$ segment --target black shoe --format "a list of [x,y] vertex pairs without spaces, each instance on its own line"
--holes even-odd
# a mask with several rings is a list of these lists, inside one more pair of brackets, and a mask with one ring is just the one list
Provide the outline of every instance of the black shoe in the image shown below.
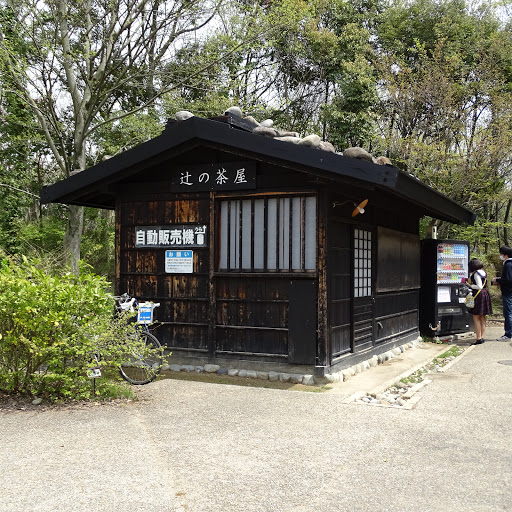
[[471,345],[475,345],[482,344],[486,341],[482,338],[481,339],[477,339],[476,341],[471,344]]

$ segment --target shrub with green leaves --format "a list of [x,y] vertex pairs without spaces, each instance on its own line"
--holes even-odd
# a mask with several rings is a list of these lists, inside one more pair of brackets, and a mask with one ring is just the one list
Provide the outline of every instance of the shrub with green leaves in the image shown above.
[[[122,319],[114,319],[113,314],[113,299],[108,293],[110,285],[104,278],[83,270],[79,275],[66,273],[59,275],[26,258],[0,258],[0,391],[43,396],[52,400],[90,398],[92,386],[86,372],[93,366],[100,366],[104,374],[115,376],[120,363],[129,351],[134,349],[130,344],[138,344],[133,335],[134,327]],[[97,393],[112,393],[104,383],[98,387]],[[98,363],[95,359],[95,354],[99,354]]]

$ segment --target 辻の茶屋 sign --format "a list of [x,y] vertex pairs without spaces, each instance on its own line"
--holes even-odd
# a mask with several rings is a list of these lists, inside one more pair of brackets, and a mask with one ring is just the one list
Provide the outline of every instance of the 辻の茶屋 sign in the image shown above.
[[214,191],[248,189],[256,189],[256,168],[254,163],[248,162],[230,162],[197,166],[185,166],[179,167],[172,172],[171,185],[171,191],[179,192]]

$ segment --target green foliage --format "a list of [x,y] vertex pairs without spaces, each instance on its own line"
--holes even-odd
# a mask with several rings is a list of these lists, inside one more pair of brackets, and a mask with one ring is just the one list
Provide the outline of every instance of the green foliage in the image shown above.
[[226,91],[208,91],[203,88],[202,94],[199,89],[193,88],[194,92],[193,97],[188,99],[186,95],[182,96],[175,93],[168,94],[165,98],[165,109],[169,118],[174,119],[174,115],[179,111],[186,110],[199,117],[212,117],[221,115],[230,107],[234,105],[234,100],[230,97]]
[[[181,37],[206,23],[213,5],[195,0],[175,4],[178,9],[169,13],[163,3],[148,9],[149,3],[142,1],[134,12],[124,12],[100,2],[76,5],[64,1],[67,18],[60,21],[52,3],[9,2],[0,9],[0,79],[2,87],[0,106],[9,122],[0,125],[0,182],[21,190],[0,187],[0,247],[11,253],[39,254],[62,247],[69,209],[60,206],[42,207],[29,194],[73,171],[122,152],[161,133],[166,119],[182,109],[203,117],[217,116],[234,104],[260,121],[271,117],[277,127],[305,134],[316,133],[340,150],[358,144],[376,155],[385,154],[397,166],[477,213],[478,221],[474,228],[440,224],[440,237],[468,239],[476,250],[490,253],[503,243],[512,243],[510,227],[512,166],[512,40],[510,28],[510,2],[470,2],[466,0],[239,0],[218,3],[213,25],[190,38]],[[100,274],[113,276],[113,219],[100,212],[86,211],[81,256]],[[60,67],[70,58],[73,62],[75,91]],[[100,63],[100,49],[113,37],[112,59]],[[141,31],[134,39],[133,19],[163,29]],[[65,23],[72,43],[69,51],[62,47]]]
[[[24,219],[20,216],[27,211],[29,207],[29,202],[25,197],[21,198],[6,187],[0,187],[0,204],[3,206],[0,209],[0,247],[9,252],[16,252],[20,250],[19,239],[20,230],[25,226]],[[3,180],[3,183],[12,184],[12,186],[19,185],[19,183],[11,179],[4,177],[0,168],[0,180]]]
[[[18,219],[12,229],[12,235],[4,233],[0,224],[0,238],[4,235],[10,243],[4,245],[0,243],[0,248],[3,246],[7,252],[13,254],[20,253],[47,261],[52,267],[63,269],[65,264],[65,256],[62,248],[66,225],[66,220],[63,214],[64,207],[52,205],[51,212],[43,217],[39,221],[25,222]],[[82,261],[93,269],[95,273],[104,276],[111,281],[114,277],[115,231],[113,211],[85,208],[84,225],[81,248]]]
[[115,276],[115,229],[114,212],[109,210],[99,210],[90,208],[86,208],[84,218],[84,230],[82,238],[81,251],[82,260],[93,268],[95,273],[104,276],[109,280],[113,280]]
[[[130,116],[123,118],[112,124],[106,124],[99,127],[94,135],[95,144],[101,149],[96,157],[106,158],[114,156],[135,146],[160,135],[164,128],[157,117],[152,113],[142,113],[138,112]],[[92,160],[87,163],[92,166],[97,163],[97,160]]]
[[[0,363],[0,387],[2,391],[43,396],[51,400],[68,399],[82,399],[91,397],[92,386],[86,371],[93,366],[100,366],[107,375],[114,375],[121,362],[126,359],[126,354],[140,349],[140,343],[133,334],[134,328],[124,318],[113,319],[113,300],[107,293],[110,284],[103,278],[93,274],[83,267],[79,276],[69,273],[58,275],[35,260],[31,261],[25,257],[17,258],[3,257],[0,261]],[[97,395],[116,393],[117,383],[114,388],[105,382],[96,389]],[[95,363],[94,354],[99,354],[99,361]]]
[[512,224],[508,223],[487,221],[485,218],[478,218],[473,226],[454,225],[449,228],[449,234],[451,238],[465,240],[469,241],[471,246],[480,248],[491,247],[497,251],[500,245],[504,245],[501,242],[500,233],[503,227],[507,227],[512,230]]
[[338,92],[330,104],[323,106],[324,118],[328,126],[328,138],[336,147],[343,149],[352,146],[370,147],[375,133],[375,117],[374,107],[377,103],[376,83],[373,68],[362,56],[356,56],[353,61],[342,62],[339,67],[342,74],[337,84]]
[[511,125],[510,77],[512,46],[509,31],[499,20],[496,9],[484,2],[477,8],[464,0],[416,0],[393,2],[380,19],[377,34],[380,58],[376,61],[382,93],[377,109],[382,136],[381,143],[393,163],[476,213],[478,222],[472,227],[440,224],[439,237],[466,239],[479,251],[485,253],[508,241],[509,234],[510,194],[508,185],[512,176],[510,153]]
[[17,237],[19,249],[28,254],[40,254],[44,252],[54,252],[57,248],[62,246],[62,242],[65,230],[65,220],[58,215],[46,216],[39,222],[20,223]]

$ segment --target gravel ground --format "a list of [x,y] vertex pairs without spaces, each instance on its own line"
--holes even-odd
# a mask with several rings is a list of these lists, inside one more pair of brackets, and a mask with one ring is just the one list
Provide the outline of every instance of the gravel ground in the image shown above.
[[[433,382],[422,389],[422,398],[412,410],[345,404],[334,393],[311,393],[164,379],[139,389],[140,401],[112,403],[108,405],[0,411],[2,446],[0,453],[0,511],[175,511],[200,512],[333,511],[481,512],[512,511],[512,366],[497,363],[512,360],[511,343],[488,342],[472,349],[445,373],[433,376]],[[488,330],[488,337],[502,335],[501,328]]]

